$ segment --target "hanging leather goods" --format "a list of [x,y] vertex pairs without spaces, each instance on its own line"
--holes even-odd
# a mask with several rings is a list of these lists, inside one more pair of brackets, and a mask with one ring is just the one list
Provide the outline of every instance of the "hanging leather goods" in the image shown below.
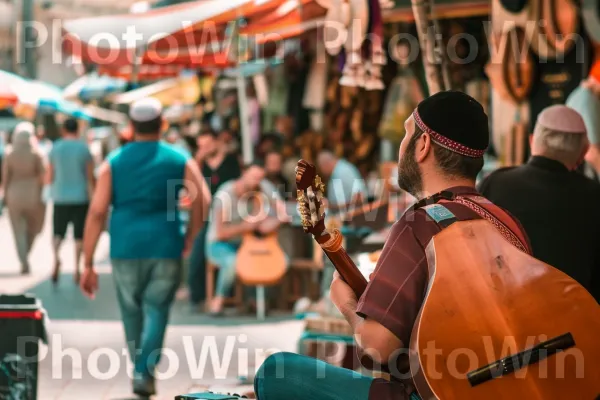
[[350,5],[344,0],[331,0],[327,1],[322,1],[322,6],[328,9],[325,19],[325,23],[323,33],[323,39],[327,53],[333,56],[339,55],[348,36],[348,28],[351,16]]
[[520,108],[530,93],[533,85],[534,72],[535,66],[533,56],[528,46],[525,30],[517,26],[513,27],[492,36],[492,57],[486,68],[486,72],[493,87],[500,97],[517,107],[517,112],[513,126],[505,135],[505,140],[503,152],[505,166],[519,165],[525,161],[525,148],[527,137],[527,125],[521,120]]
[[531,91],[533,84],[533,79],[535,72],[535,63],[526,41],[527,40],[525,32],[521,27],[513,26],[511,29],[502,31],[500,34],[493,34],[492,39],[492,55],[490,61],[485,68],[487,74],[493,87],[500,96],[505,100],[517,105],[521,104],[527,97]]
[[[600,47],[600,4],[595,0],[581,0],[581,10],[584,27],[586,32],[596,47],[596,48]],[[597,51],[594,53],[599,54]]]
[[363,63],[361,52],[362,46],[368,32],[368,19],[369,15],[368,0],[349,0],[351,11],[351,16],[347,39],[345,43],[345,51],[347,56],[340,81],[340,85],[351,87],[364,87],[365,81],[365,69]]
[[511,128],[507,133],[505,137],[504,158],[504,167],[521,165],[525,160],[526,155],[527,131],[527,124],[521,120],[520,111],[518,109],[515,116],[515,120]]
[[384,86],[381,73],[382,66],[386,64],[387,60],[383,45],[383,20],[380,0],[369,0],[369,35],[371,39],[368,43],[370,46],[370,58],[366,63],[367,76],[365,82],[365,90],[383,90]]
[[578,36],[577,33],[579,29],[579,19],[577,5],[571,0],[536,0],[536,7],[532,7],[532,19],[537,23],[534,29],[529,30],[531,35],[529,39],[533,49],[541,58],[548,59],[562,58],[573,46]]

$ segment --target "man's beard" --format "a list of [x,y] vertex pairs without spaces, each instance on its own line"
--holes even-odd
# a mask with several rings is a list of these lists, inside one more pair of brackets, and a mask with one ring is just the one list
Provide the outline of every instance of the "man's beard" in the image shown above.
[[414,142],[411,140],[408,145],[405,153],[399,162],[398,169],[398,186],[403,190],[409,193],[417,199],[422,191],[422,178],[420,170],[415,160],[416,141]]

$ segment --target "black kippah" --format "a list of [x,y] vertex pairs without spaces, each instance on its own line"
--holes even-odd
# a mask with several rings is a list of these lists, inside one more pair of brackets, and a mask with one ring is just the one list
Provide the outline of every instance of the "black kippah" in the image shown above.
[[483,156],[489,144],[489,131],[488,118],[482,106],[470,96],[462,92],[456,91],[443,91],[425,99],[419,104],[413,114],[416,125],[424,132],[428,133],[435,143],[450,150],[465,156],[477,158]]

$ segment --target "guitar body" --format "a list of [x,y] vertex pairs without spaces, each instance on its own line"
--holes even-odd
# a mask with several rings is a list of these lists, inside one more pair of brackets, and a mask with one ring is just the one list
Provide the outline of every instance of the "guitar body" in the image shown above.
[[[493,225],[484,220],[456,222],[434,237],[426,249],[429,267],[430,281],[425,300],[412,332],[410,347],[411,370],[417,390],[423,399],[592,399],[596,399],[600,393],[600,307],[591,295],[580,285],[563,273],[522,252],[506,241]],[[504,376],[489,379],[472,386],[467,374],[507,357],[566,334],[571,335],[575,345],[562,345],[564,351],[553,354],[548,351],[548,356],[537,363],[533,362]],[[432,355],[432,344],[439,355]]]
[[243,284],[253,286],[267,286],[276,284],[282,279],[286,272],[287,266],[287,260],[284,252],[280,246],[278,239],[277,232],[261,237],[252,234],[248,234],[243,237],[242,244],[237,254],[236,269],[238,277]]

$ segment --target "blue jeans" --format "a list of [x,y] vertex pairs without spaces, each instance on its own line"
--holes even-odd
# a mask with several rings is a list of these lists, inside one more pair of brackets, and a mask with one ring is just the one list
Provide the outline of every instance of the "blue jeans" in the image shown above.
[[199,232],[194,241],[192,251],[189,259],[188,284],[190,295],[190,302],[193,304],[197,304],[204,300],[206,293],[205,294],[206,266],[206,243],[207,225]]
[[236,263],[237,253],[240,247],[240,243],[218,242],[214,242],[207,245],[207,256],[208,260],[219,268],[216,288],[215,292],[215,296],[220,297],[225,297],[229,295],[235,283],[236,275]]
[[309,357],[292,353],[277,353],[268,357],[260,368],[254,380],[254,389],[258,400],[368,400],[371,385],[373,378],[362,375],[354,371],[334,366],[325,362]]
[[152,377],[156,366],[159,362],[171,305],[180,282],[182,270],[180,259],[142,259],[134,260],[112,259],[112,270],[131,360],[134,365],[136,374],[145,377]]

